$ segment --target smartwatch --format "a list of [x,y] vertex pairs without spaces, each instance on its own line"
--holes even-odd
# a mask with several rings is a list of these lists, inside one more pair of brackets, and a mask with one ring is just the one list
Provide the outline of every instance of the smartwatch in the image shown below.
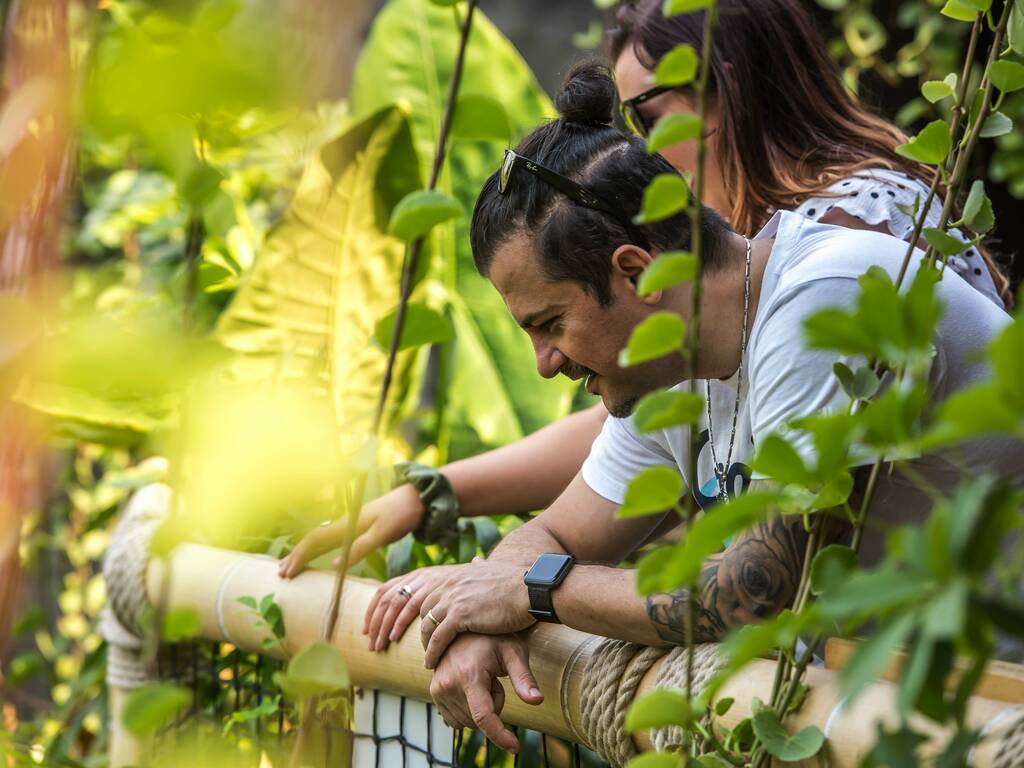
[[573,555],[545,553],[539,556],[531,568],[525,574],[524,581],[528,591],[530,606],[528,610],[531,616],[540,621],[560,623],[555,613],[552,600],[552,590],[562,583],[575,561]]

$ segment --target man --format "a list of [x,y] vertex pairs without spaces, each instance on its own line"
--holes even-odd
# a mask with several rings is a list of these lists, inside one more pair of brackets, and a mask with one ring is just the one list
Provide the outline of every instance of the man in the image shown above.
[[[492,282],[534,344],[540,374],[585,377],[587,390],[601,396],[611,415],[581,472],[551,508],[507,536],[487,559],[459,569],[423,601],[420,613],[427,666],[436,669],[431,693],[448,722],[479,727],[501,747],[513,750],[519,745],[497,716],[502,702],[497,677],[508,674],[522,699],[537,704],[542,696],[528,668],[524,641],[517,633],[541,619],[556,620],[580,630],[646,644],[682,644],[685,631],[685,591],[638,596],[633,572],[614,567],[663,523],[666,515],[617,519],[629,480],[644,468],[661,465],[688,472],[688,429],[672,428],[641,435],[630,416],[638,398],[692,378],[718,380],[704,430],[694,495],[705,506],[751,482],[750,457],[765,438],[797,417],[844,408],[848,401],[832,372],[839,355],[805,347],[804,320],[825,306],[853,306],[859,291],[857,279],[873,266],[897,276],[907,245],[883,234],[820,225],[794,214],[780,213],[751,241],[735,233],[711,210],[702,211],[703,270],[698,367],[692,371],[682,355],[672,354],[634,366],[620,367],[618,357],[636,326],[659,311],[691,319],[692,286],[686,283],[639,295],[637,281],[660,252],[689,247],[691,236],[685,214],[641,227],[632,218],[651,179],[672,170],[639,142],[602,123],[603,105],[567,104],[564,95],[559,104],[563,117],[533,132],[485,185],[473,214],[472,237],[477,268]],[[704,564],[694,634],[699,643],[719,639],[727,629],[775,614],[792,600],[802,569],[806,538],[801,519],[779,517],[756,525]],[[974,354],[1011,319],[949,271],[935,288],[945,311],[937,332],[930,382],[936,401],[985,377],[987,367]],[[915,485],[894,474],[880,479],[870,514],[887,525],[921,520],[931,505]],[[965,445],[959,457],[969,471],[985,469],[1009,474],[1024,467],[1024,445],[988,440]],[[918,476],[940,489],[954,484],[959,474],[946,457],[931,455],[908,461]],[[869,561],[878,556],[882,533],[870,530],[863,551]],[[594,82],[568,81],[582,102],[593,98]],[[798,449],[810,459],[812,446],[798,441]],[[826,536],[836,540],[844,531],[832,526]],[[844,359],[853,369],[863,361]]]

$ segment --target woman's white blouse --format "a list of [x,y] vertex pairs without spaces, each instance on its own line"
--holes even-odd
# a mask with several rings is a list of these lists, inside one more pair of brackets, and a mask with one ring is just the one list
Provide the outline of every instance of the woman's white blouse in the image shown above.
[[[920,181],[901,172],[882,169],[870,169],[834,183],[826,190],[828,195],[807,199],[794,210],[810,219],[817,220],[833,209],[838,208],[870,225],[885,223],[892,235],[905,240],[913,233],[914,219],[900,207],[912,212],[918,195],[922,205],[927,196],[929,188]],[[960,254],[949,258],[948,266],[998,306],[1004,309],[1004,303],[998,294],[990,272],[976,247],[971,247]],[[925,226],[938,226],[943,202],[937,194],[928,211]],[[964,243],[968,240],[959,230],[953,229],[949,233]]]

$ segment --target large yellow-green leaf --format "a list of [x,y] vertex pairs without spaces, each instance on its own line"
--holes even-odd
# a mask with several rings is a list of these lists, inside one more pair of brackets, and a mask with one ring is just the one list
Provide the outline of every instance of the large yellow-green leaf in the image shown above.
[[[479,447],[507,443],[568,412],[576,384],[565,379],[545,381],[538,376],[531,344],[511,319],[498,293],[474,269],[469,245],[468,216],[436,227],[431,233],[429,279],[442,283],[456,331],[453,374],[447,400],[454,432],[474,431]],[[462,8],[440,7],[426,0],[392,0],[378,15],[357,67],[352,102],[355,114],[366,114],[393,103],[409,105],[417,151],[425,172],[432,161],[447,89],[456,56]],[[505,108],[514,143],[554,112],[524,60],[479,10],[475,13],[460,94],[495,97]],[[449,160],[438,188],[459,200],[470,213],[483,182],[499,165],[507,141],[452,139],[449,148]]]
[[[332,394],[340,422],[347,430],[369,425],[387,358],[373,339],[375,323],[397,304],[404,243],[387,232],[391,210],[406,194],[422,185],[407,114],[399,108],[388,107],[354,124],[342,136],[324,147],[306,168],[285,219],[269,237],[250,274],[219,321],[215,338],[237,356],[227,371],[234,380],[249,382],[317,376]],[[393,407],[407,392],[415,352],[400,356],[390,403]]]

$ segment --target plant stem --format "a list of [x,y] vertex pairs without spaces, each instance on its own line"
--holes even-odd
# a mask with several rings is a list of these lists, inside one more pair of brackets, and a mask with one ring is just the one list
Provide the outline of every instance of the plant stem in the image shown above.
[[199,259],[204,238],[204,226],[200,216],[193,212],[189,217],[186,227],[186,238],[184,254],[185,270],[185,282],[183,296],[183,326],[186,332],[191,331],[194,323],[194,307],[198,286],[198,275]]
[[[388,395],[393,377],[394,369],[408,304],[418,267],[424,240],[422,236],[414,240],[410,245],[402,276],[399,301],[389,346],[386,366],[373,424],[373,434],[378,434],[382,425]],[[467,0],[466,15],[461,29],[460,42],[449,87],[427,190],[435,190],[445,160],[447,141],[463,71],[467,46],[477,0]]]
[[[701,247],[702,205],[705,176],[705,166],[707,150],[703,128],[697,139],[697,165],[694,179],[693,200],[690,213],[691,229],[691,250],[698,265],[693,281],[690,327],[688,336],[689,368],[689,392],[697,395],[697,371],[699,364],[700,303],[702,294],[701,263]],[[707,113],[707,91],[709,79],[713,29],[716,22],[716,4],[712,3],[704,12],[700,69],[697,87],[697,112],[703,126]],[[695,646],[696,600],[697,583],[687,584],[686,597],[687,618],[685,626],[686,660],[685,690],[688,698],[692,696]],[[697,482],[697,464],[699,436],[692,426],[690,430],[689,473],[691,485]],[[686,495],[686,519],[687,531],[691,530],[696,514],[696,498],[692,491]]]

